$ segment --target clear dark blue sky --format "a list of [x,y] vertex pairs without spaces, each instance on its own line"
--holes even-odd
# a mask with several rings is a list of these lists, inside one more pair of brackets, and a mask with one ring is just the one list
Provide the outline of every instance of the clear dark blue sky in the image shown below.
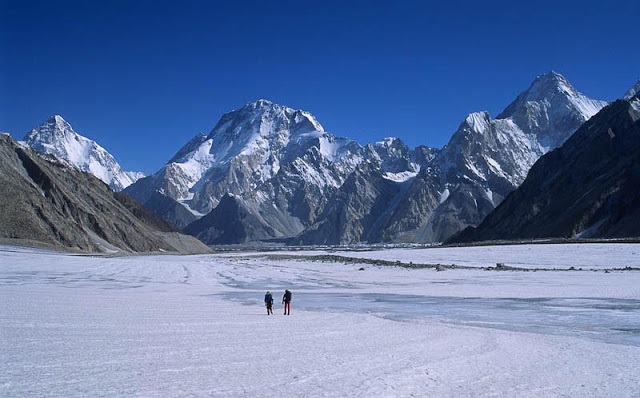
[[261,97],[313,113],[329,132],[365,143],[399,135],[410,147],[421,144],[442,148],[468,112],[486,110],[495,116],[539,75],[553,69],[562,74],[578,89],[591,97],[607,100],[618,98],[640,78],[638,21],[640,0],[580,1],[347,1],[143,1],[23,1],[0,0],[0,129],[19,138],[53,114],[61,114],[80,133],[97,141],[114,155],[125,168],[153,172],[160,168],[179,148],[197,133],[210,131],[222,114]]

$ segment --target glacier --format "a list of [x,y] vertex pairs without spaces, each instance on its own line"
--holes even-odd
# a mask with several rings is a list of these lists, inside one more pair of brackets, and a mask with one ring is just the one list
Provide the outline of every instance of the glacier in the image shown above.
[[[187,256],[90,257],[0,245],[0,310],[1,328],[0,395],[5,396],[239,396],[382,396],[485,397],[596,396],[637,397],[640,393],[640,375],[632,369],[640,360],[638,317],[640,272],[611,269],[638,266],[638,244],[535,245],[459,248],[401,249],[370,251],[245,253]],[[525,268],[576,269],[560,271],[494,271],[476,268],[446,270],[372,265],[367,261],[384,259],[406,263],[436,263],[485,268],[500,262]],[[293,292],[291,316],[283,316],[279,296],[286,287]],[[262,300],[267,289],[276,296],[275,316],[267,316]],[[318,260],[331,254],[363,259],[362,263]]]

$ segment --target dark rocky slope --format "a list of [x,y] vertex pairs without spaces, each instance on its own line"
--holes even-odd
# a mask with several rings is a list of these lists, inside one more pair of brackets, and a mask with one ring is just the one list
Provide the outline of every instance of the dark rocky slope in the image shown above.
[[208,252],[208,248],[196,239],[175,232],[172,227],[148,212],[135,202],[120,194],[115,195],[107,185],[93,176],[63,164],[53,157],[40,155],[32,150],[23,147],[6,134],[0,134],[0,230],[0,237],[5,242],[37,242],[64,249],[88,252],[145,252],[166,251],[187,253]]

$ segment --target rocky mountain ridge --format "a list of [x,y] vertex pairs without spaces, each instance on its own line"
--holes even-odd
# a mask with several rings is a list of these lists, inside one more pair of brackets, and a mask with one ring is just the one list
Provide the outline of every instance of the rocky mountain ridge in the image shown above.
[[118,253],[153,252],[206,253],[209,249],[193,237],[181,234],[171,226],[123,194],[115,193],[102,181],[63,162],[51,155],[43,155],[18,143],[8,135],[0,134],[0,238],[4,242],[41,244],[73,251]]
[[70,124],[59,115],[54,115],[26,135],[23,140],[26,145],[41,153],[50,154],[67,163],[81,170],[92,174],[107,184],[115,191],[120,191],[145,175],[140,172],[132,172],[124,171],[120,165],[110,153],[94,141],[75,132]]
[[602,110],[587,122],[559,148],[544,155],[533,165],[525,181],[476,227],[470,227],[451,239],[452,243],[479,241],[536,239],[541,238],[623,238],[640,236],[640,194],[637,188],[640,184],[640,98],[636,96],[614,102]]
[[[181,226],[189,225],[186,230],[210,244],[222,243],[216,237],[225,236],[225,243],[240,243],[256,240],[271,240],[307,244],[337,244],[367,242],[439,242],[471,225],[476,225],[524,180],[530,167],[541,155],[558,146],[606,103],[588,98],[571,86],[565,78],[553,71],[539,77],[494,120],[485,112],[472,113],[464,120],[447,145],[441,149],[422,147],[411,150],[398,138],[363,146],[351,140],[333,136],[309,113],[261,100],[250,103],[238,110],[225,114],[208,135],[198,135],[188,143],[158,172],[137,182],[126,190],[130,195],[153,209],[148,200],[159,193],[174,204],[157,213],[164,216],[168,208],[174,215],[180,206],[189,209],[193,217],[199,218],[213,210],[212,216],[198,220],[171,220]],[[242,234],[229,234],[225,229],[239,230],[235,224],[243,225]],[[216,208],[225,196],[225,216]],[[223,225],[213,220],[214,213],[228,221]],[[229,218],[229,214],[238,214],[238,219]]]
[[[544,155],[570,141],[573,133],[607,103],[588,98],[578,91],[560,74],[549,72],[539,77],[494,119],[486,112],[472,112],[464,119],[446,146],[440,149],[421,146],[411,150],[398,137],[364,145],[328,133],[312,114],[260,99],[224,115],[209,134],[199,134],[187,143],[156,173],[128,186],[125,191],[163,219],[209,244],[230,244],[263,241],[293,244],[414,243],[438,242],[470,233],[465,228],[477,226],[524,181],[532,165]],[[62,163],[90,172],[111,184],[111,189],[120,190],[137,176],[122,171],[115,159],[96,143],[78,134],[59,116],[55,116],[27,135],[24,143],[41,152],[60,156]],[[125,196],[115,195],[116,201],[138,216],[149,219],[150,215]],[[637,83],[624,97],[629,101],[638,91]],[[575,233],[587,236],[595,229]],[[638,102],[630,101],[631,108],[638,107]]]
[[417,175],[406,195],[393,210],[387,226],[383,227],[384,241],[399,242],[440,242],[469,226],[477,225],[512,191],[524,180],[531,165],[550,148],[556,148],[606,103],[588,98],[579,92],[562,76],[555,72],[550,72],[536,78],[528,89],[524,91],[494,120],[487,112],[476,112],[467,116],[449,142],[438,154],[425,170]]
[[640,80],[638,80],[638,82],[627,91],[623,97],[624,100],[630,100],[635,96],[639,94],[640,94]]

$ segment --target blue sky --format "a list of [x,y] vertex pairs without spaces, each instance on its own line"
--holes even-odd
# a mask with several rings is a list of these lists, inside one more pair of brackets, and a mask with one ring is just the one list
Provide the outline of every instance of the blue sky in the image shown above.
[[312,112],[329,132],[365,143],[396,135],[412,147],[422,144],[442,148],[468,113],[485,109],[495,116],[539,75],[553,69],[562,74],[579,90],[592,97],[607,100],[618,98],[640,78],[637,24],[640,7],[639,1],[453,1],[150,1],[0,1],[0,130],[19,138],[53,114],[60,114],[80,133],[99,142],[128,170],[156,171],[187,141],[200,132],[208,133],[223,113],[260,98]]

